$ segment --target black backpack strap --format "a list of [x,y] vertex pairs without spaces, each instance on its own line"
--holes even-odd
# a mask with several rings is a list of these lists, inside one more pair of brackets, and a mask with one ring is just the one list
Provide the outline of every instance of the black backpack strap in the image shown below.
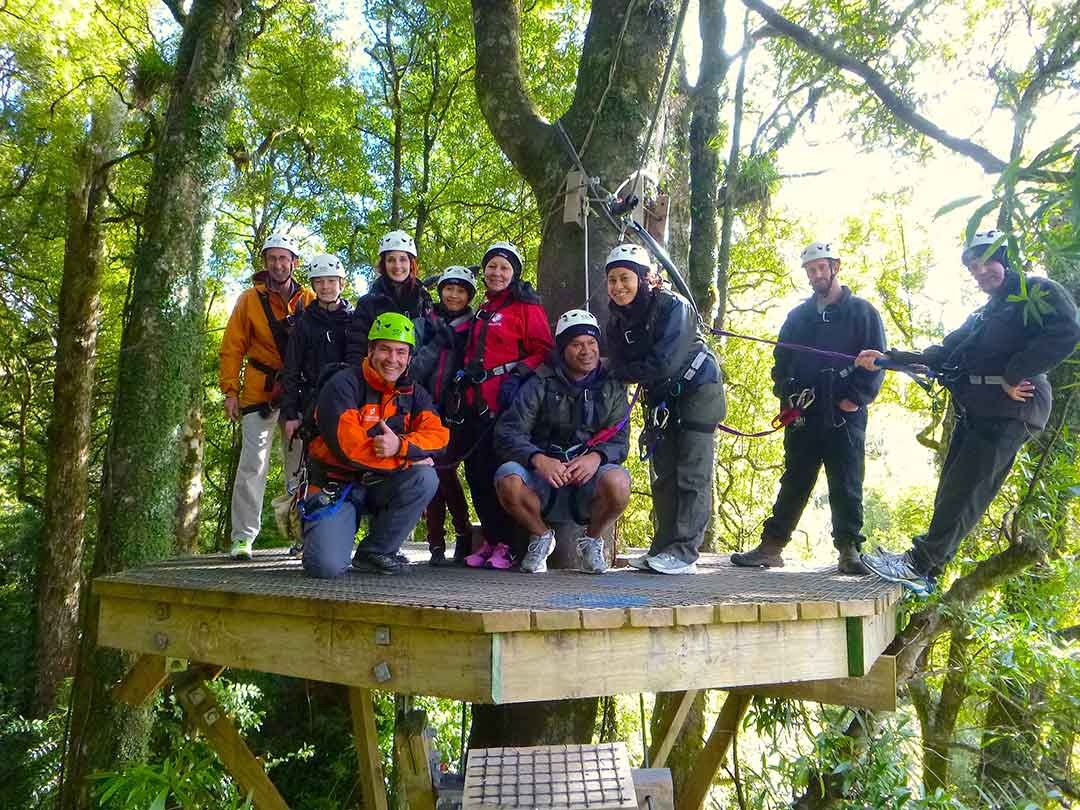
[[296,314],[286,314],[286,318],[280,319],[275,317],[269,299],[269,293],[257,292],[257,293],[275,343],[282,361],[285,359],[291,330],[296,317],[303,312],[303,301],[299,302]]

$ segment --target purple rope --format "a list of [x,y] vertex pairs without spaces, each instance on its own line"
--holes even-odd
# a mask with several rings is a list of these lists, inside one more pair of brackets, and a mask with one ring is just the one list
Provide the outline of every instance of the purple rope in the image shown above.
[[735,338],[772,345],[783,348],[815,354],[826,357],[854,362],[857,356],[801,344],[774,340],[739,334],[721,329],[711,328],[710,333],[718,336]]

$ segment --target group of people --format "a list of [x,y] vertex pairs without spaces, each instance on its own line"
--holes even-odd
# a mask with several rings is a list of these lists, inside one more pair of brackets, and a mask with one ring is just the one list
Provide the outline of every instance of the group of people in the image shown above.
[[[310,575],[329,579],[356,570],[395,574],[403,566],[400,548],[425,515],[431,563],[544,572],[561,524],[578,524],[585,532],[576,541],[580,570],[601,574],[612,565],[603,538],[630,501],[630,476],[624,465],[629,450],[630,384],[637,384],[652,420],[650,445],[657,529],[648,554],[633,562],[637,567],[666,574],[693,573],[708,522],[715,432],[726,411],[720,370],[690,302],[660,284],[644,248],[626,243],[615,248],[606,261],[610,307],[608,362],[601,361],[602,326],[588,310],[569,310],[552,325],[535,291],[523,277],[524,256],[512,242],[494,242],[482,256],[483,298],[471,268],[451,265],[437,278],[435,302],[419,278],[416,244],[408,234],[394,230],[380,241],[376,280],[352,308],[343,298],[345,269],[334,255],[316,255],[307,265],[312,291],[302,290],[293,276],[300,254],[288,236],[274,233],[263,248],[263,269],[237,301],[221,346],[221,381],[228,417],[243,421],[241,458],[233,494],[231,555],[250,559],[258,529],[274,428],[280,423],[289,492],[298,492],[303,568]],[[468,500],[457,473],[461,466],[480,525],[480,539],[474,543]],[[366,534],[353,549],[362,516],[368,517]],[[447,511],[454,533],[453,549],[447,547]]]
[[[220,381],[228,417],[243,420],[242,447],[232,502],[232,557],[249,559],[257,536],[273,434],[281,426],[287,486],[299,511],[303,567],[310,576],[333,579],[353,569],[392,575],[402,569],[401,547],[425,515],[431,564],[545,572],[561,523],[583,527],[576,548],[579,570],[601,574],[613,564],[602,540],[630,500],[629,423],[634,401],[644,408],[641,448],[650,460],[655,526],[648,553],[628,561],[633,568],[664,574],[693,574],[710,516],[716,432],[727,411],[722,375],[694,306],[659,280],[646,250],[634,244],[618,244],[605,260],[610,315],[604,329],[588,310],[569,310],[552,323],[535,291],[522,277],[524,258],[511,242],[492,243],[480,260],[483,298],[472,268],[451,265],[438,278],[434,302],[419,277],[416,244],[408,234],[395,230],[380,240],[377,279],[352,308],[344,298],[345,271],[339,258],[323,253],[308,262],[309,291],[293,278],[300,254],[293,238],[272,234],[262,250],[263,268],[237,302],[222,341]],[[730,557],[736,566],[777,567],[824,465],[841,574],[877,575],[926,594],[995,495],[1026,437],[1046,424],[1051,396],[1045,373],[1069,356],[1080,337],[1075,305],[1059,284],[1012,270],[1000,232],[976,233],[962,260],[990,301],[941,344],[920,354],[887,352],[882,320],[873,306],[839,283],[840,255],[829,243],[814,242],[800,256],[813,294],[789,314],[774,351],[773,382],[785,419],[785,467],[778,496],[757,548]],[[881,388],[884,362],[929,367],[951,388],[958,417],[928,531],[904,554],[862,553],[862,493],[867,410]],[[475,544],[460,465],[481,525]],[[1039,301],[1040,318],[1024,317],[1021,288]],[[353,549],[362,516],[368,517],[367,533]],[[455,535],[452,552],[447,545],[447,511]]]

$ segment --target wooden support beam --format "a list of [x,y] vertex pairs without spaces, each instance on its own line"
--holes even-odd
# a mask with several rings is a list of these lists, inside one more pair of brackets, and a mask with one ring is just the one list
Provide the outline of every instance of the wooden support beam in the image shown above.
[[389,810],[380,751],[379,751],[374,708],[371,690],[352,687],[348,690],[353,724],[354,740],[357,749],[359,773],[364,807],[368,810]]
[[666,768],[666,761],[680,732],[683,728],[693,703],[702,690],[688,690],[672,694],[674,698],[668,704],[660,722],[659,733],[651,742],[648,761],[650,768]]
[[409,810],[435,810],[437,798],[435,794],[430,764],[431,751],[429,742],[424,733],[427,722],[426,712],[413,710],[405,713],[399,722],[394,741],[398,780],[404,791]]
[[194,677],[177,686],[175,693],[186,717],[205,738],[242,791],[251,794],[254,807],[258,810],[288,810],[288,806],[267,775],[261,763],[249,749],[226,713],[220,706],[203,677]]
[[112,688],[112,698],[118,702],[133,706],[141,705],[151,698],[165,683],[168,677],[164,655],[142,654],[121,681]]
[[676,807],[680,810],[700,810],[703,806],[716,774],[732,742],[751,699],[750,694],[739,692],[730,692],[726,698],[710,735],[676,801]]
[[808,701],[891,712],[896,710],[896,661],[894,656],[882,655],[877,658],[867,675],[854,678],[841,678],[782,684],[756,686],[741,690],[756,695]]

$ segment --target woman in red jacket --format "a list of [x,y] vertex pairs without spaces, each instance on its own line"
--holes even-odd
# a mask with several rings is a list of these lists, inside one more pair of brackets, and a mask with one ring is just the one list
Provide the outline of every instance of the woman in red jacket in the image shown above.
[[482,548],[466,558],[466,564],[472,567],[509,568],[521,554],[514,537],[521,532],[499,503],[494,490],[494,474],[501,461],[495,450],[493,424],[499,413],[513,398],[521,384],[548,356],[554,344],[548,318],[534,289],[521,278],[524,259],[517,247],[509,242],[496,242],[487,249],[481,262],[486,288],[486,297],[478,310],[467,341],[460,381],[465,387],[466,406],[462,446],[467,454],[464,459],[465,473],[485,538]]

